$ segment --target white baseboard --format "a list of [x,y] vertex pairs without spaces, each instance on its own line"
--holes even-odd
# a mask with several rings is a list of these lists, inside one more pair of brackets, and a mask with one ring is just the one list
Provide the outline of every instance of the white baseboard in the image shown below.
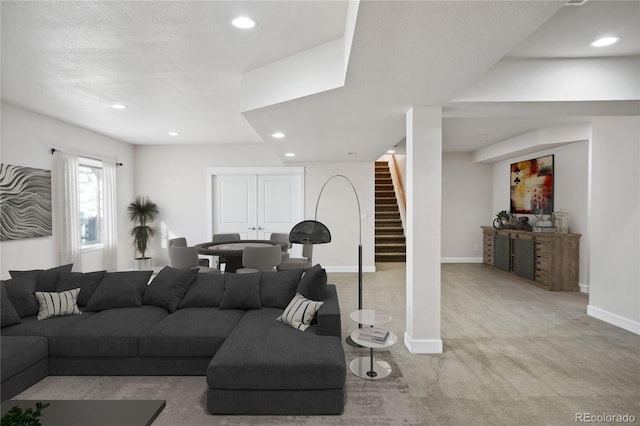
[[589,284],[585,284],[579,283],[580,291],[580,292],[589,294],[590,286]]
[[626,330],[636,334],[640,335],[640,322],[634,321],[624,317],[612,313],[593,306],[588,304],[587,310],[587,314],[590,316]]
[[404,334],[404,342],[406,346],[410,353],[417,354],[434,354],[443,353],[443,345],[441,339],[412,339],[406,331]]
[[442,257],[441,259],[441,263],[482,263],[483,259],[482,257]]
[[[329,273],[358,273],[358,266],[356,265],[354,266],[324,266],[324,269]],[[376,266],[363,266],[363,273],[367,272],[376,272]]]

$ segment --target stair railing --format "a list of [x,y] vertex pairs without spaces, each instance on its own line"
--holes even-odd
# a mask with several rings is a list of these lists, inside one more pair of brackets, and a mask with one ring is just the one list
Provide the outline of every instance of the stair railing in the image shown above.
[[391,173],[396,199],[400,201],[399,203],[399,210],[402,222],[403,230],[406,230],[406,224],[405,220],[406,214],[406,200],[404,191],[404,187],[401,174],[399,168],[395,154],[390,156],[392,160],[388,162]]

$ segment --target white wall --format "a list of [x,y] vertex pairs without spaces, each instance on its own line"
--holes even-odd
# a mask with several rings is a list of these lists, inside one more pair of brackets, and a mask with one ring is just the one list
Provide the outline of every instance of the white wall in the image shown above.
[[[125,165],[117,169],[118,250],[118,270],[132,267],[133,251],[128,233],[130,225],[126,215],[126,207],[133,197],[133,189],[135,164],[133,160],[134,152],[132,145],[90,131],[85,129],[2,102],[1,119],[2,124],[0,145],[1,163],[52,170],[52,182],[55,178],[54,159],[50,152],[51,147],[83,154],[116,159]],[[53,236],[0,242],[1,275],[3,279],[9,278],[8,269],[21,269],[46,268],[60,265],[60,219],[57,213],[60,203],[59,196],[52,190],[53,224]],[[83,270],[88,271],[102,268],[101,251],[93,251],[83,255]]]
[[482,233],[480,226],[490,225],[493,218],[492,205],[492,165],[484,163],[472,163],[472,153],[447,152],[443,154],[442,197],[442,254],[443,262],[454,262],[465,263],[482,261]]
[[590,239],[591,237],[590,290],[588,314],[636,333],[640,334],[640,219],[640,174],[638,166],[640,159],[640,117],[618,117],[616,118],[597,118],[592,121],[591,159]]
[[[207,231],[206,181],[208,167],[223,166],[227,167],[240,166],[284,166],[281,162],[265,144],[246,145],[206,145],[136,146],[136,194],[149,196],[160,207],[159,232],[154,238],[151,253],[154,258],[154,267],[169,263],[165,240],[178,236],[185,236],[190,245],[212,240]],[[333,243],[314,247],[314,260],[331,270],[357,270],[357,209],[351,188],[344,180],[340,179],[331,182],[323,194],[318,217],[329,226],[333,236]],[[363,222],[363,264],[371,270],[374,266],[373,242],[374,182],[372,163],[310,163],[290,165],[305,166],[305,218],[313,218],[317,196],[324,181],[334,174],[343,174],[353,181],[361,201],[363,214],[368,216]]]
[[[493,164],[493,208],[491,217],[486,218],[489,225],[497,212],[503,210],[510,211],[510,164],[516,162],[552,154],[554,155],[554,207],[556,211],[562,210],[568,213],[569,227],[569,232],[581,234],[580,245],[580,260],[579,281],[583,290],[587,291],[589,283],[589,240],[588,217],[588,183],[589,145],[588,141],[582,141],[556,148],[497,162]],[[530,215],[530,223],[534,224],[537,219]]]

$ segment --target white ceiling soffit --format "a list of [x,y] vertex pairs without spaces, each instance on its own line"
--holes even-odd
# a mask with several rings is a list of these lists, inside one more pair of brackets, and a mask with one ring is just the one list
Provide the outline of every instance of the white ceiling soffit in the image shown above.
[[[285,161],[284,152],[296,152],[295,162],[318,161],[373,161],[405,136],[405,114],[413,105],[442,105],[462,87],[467,86],[542,24],[563,5],[558,2],[396,2],[367,2],[360,2],[345,87],[248,111],[243,114],[264,140],[271,144],[275,152]],[[286,129],[287,137],[285,141],[271,142],[269,135],[278,129]]]
[[323,44],[246,72],[242,76],[241,101],[241,111],[245,112],[251,110],[291,100],[338,88],[344,85],[356,22],[359,1],[349,1],[346,19],[344,35],[338,39]]

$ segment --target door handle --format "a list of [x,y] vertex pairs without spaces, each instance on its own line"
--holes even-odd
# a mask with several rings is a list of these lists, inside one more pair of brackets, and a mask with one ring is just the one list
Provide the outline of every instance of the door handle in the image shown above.
[[256,230],[256,227],[250,227],[247,229],[252,230]]
[[259,230],[264,230],[264,228],[259,226],[258,229]]

